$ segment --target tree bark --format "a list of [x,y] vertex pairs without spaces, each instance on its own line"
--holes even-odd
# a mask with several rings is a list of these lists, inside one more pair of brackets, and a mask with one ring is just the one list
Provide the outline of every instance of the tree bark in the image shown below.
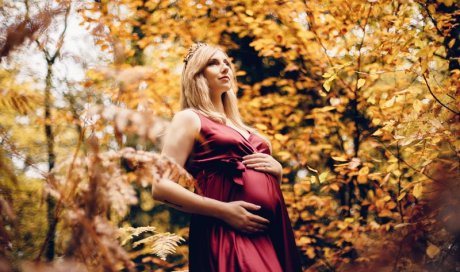
[[[52,68],[54,61],[47,61],[47,71],[45,91],[45,99],[44,103],[45,111],[45,131],[47,147],[48,163],[48,171],[51,172],[54,167],[55,163],[54,140],[54,136],[52,128],[52,118],[51,113],[52,103],[51,99],[52,79]],[[45,254],[47,260],[50,261],[54,259],[55,251],[55,230],[57,221],[54,215],[55,208],[56,204],[56,200],[52,196],[48,195],[46,199],[47,207],[47,218],[49,227],[48,236],[48,241]]]

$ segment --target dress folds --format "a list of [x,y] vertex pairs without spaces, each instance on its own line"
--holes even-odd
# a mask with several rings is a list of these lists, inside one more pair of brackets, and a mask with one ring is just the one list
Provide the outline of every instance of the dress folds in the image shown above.
[[277,178],[270,174],[248,168],[242,163],[242,157],[257,152],[270,153],[268,144],[256,134],[250,133],[247,139],[240,132],[229,126],[214,121],[198,111],[193,111],[199,116],[201,123],[200,134],[194,145],[193,150],[185,165],[186,170],[194,176],[198,183],[197,193],[207,197],[226,202],[241,200],[260,205],[261,209],[253,213],[260,215],[270,221],[269,227],[267,231],[255,234],[245,234],[234,229],[224,222],[214,218],[198,215],[192,215],[190,227],[189,250],[189,268],[191,272],[200,271],[215,272],[256,271],[267,272],[271,271],[288,272],[301,271],[299,256],[287,211]]

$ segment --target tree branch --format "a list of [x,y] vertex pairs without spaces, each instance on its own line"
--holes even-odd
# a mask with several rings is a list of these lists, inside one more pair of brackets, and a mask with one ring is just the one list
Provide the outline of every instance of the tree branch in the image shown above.
[[435,95],[431,89],[431,88],[429,84],[425,75],[426,74],[422,74],[422,76],[428,89],[430,93],[437,102],[444,107],[453,113],[457,115],[460,115],[460,113],[450,108],[438,99]]

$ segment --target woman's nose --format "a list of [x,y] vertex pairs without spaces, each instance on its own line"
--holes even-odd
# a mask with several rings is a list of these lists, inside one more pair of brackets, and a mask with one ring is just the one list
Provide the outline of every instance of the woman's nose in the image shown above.
[[229,69],[229,67],[225,64],[223,64],[222,70],[221,68],[222,73],[227,73]]

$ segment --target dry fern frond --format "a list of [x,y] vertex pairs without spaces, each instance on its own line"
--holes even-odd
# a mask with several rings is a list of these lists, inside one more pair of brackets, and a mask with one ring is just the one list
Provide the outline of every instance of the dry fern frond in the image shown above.
[[44,32],[50,24],[53,17],[64,12],[62,8],[47,10],[41,12],[32,18],[28,18],[15,24],[8,26],[6,30],[6,35],[5,42],[1,45],[0,50],[0,57],[8,56],[13,49],[25,43],[28,38],[33,39],[36,35]]
[[176,249],[180,242],[185,241],[185,239],[175,234],[169,233],[158,233],[151,236],[138,241],[133,244],[133,248],[143,244],[146,248],[151,250],[151,252],[159,257],[164,260],[166,259],[167,255],[175,253]]
[[180,242],[184,241],[186,240],[176,234],[166,233],[157,233],[154,227],[149,226],[145,227],[140,227],[136,228],[132,227],[128,227],[120,228],[118,232],[121,241],[121,245],[124,245],[136,236],[138,236],[143,233],[150,232],[155,233],[152,235],[137,241],[133,243],[133,249],[141,245],[145,245],[145,249],[141,252],[144,254],[154,254],[164,260],[166,259],[167,255],[175,253],[176,249]]
[[27,114],[33,111],[35,105],[40,104],[39,96],[34,94],[20,93],[13,91],[3,91],[0,97],[0,105],[3,109],[12,110],[17,112],[23,115]]
[[131,227],[127,227],[119,228],[118,231],[118,236],[121,240],[121,245],[125,245],[128,241],[134,238],[134,236],[138,236],[143,233],[146,232],[151,232],[155,233],[156,228],[151,226],[147,226],[145,227],[136,227],[138,228]]

